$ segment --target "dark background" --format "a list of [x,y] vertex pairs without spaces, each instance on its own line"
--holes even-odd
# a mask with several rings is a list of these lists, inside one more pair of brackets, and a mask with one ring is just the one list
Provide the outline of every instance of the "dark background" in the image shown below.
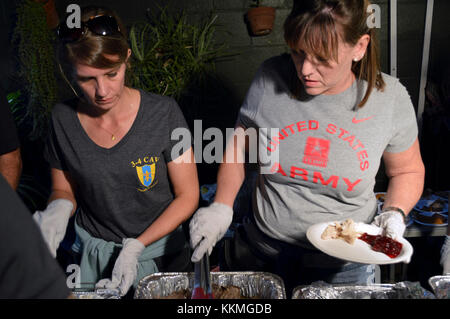
[[[94,4],[110,7],[120,15],[126,25],[145,20],[147,10],[154,10],[158,4],[169,5],[174,12],[184,10],[190,19],[198,19],[208,16],[211,12],[218,15],[217,42],[228,44],[228,51],[238,55],[216,65],[219,80],[211,84],[210,95],[203,98],[195,112],[187,114],[188,123],[192,125],[194,119],[203,119],[203,130],[209,127],[225,128],[234,126],[237,113],[256,70],[265,59],[289,51],[283,39],[282,25],[292,6],[293,0],[261,0],[262,5],[276,7],[276,17],[273,31],[268,36],[250,37],[244,18],[246,12],[252,2],[251,0],[115,0],[55,0],[60,18],[64,16],[67,5],[74,3],[81,5]],[[435,0],[434,5],[428,80],[439,88],[438,93],[444,97],[442,106],[438,107],[427,98],[424,115],[421,124],[421,132],[420,139],[423,157],[426,167],[426,187],[435,190],[450,190],[450,173],[448,155],[450,143],[450,121],[449,117],[450,99],[445,100],[450,94],[450,29],[448,25],[448,16],[450,12],[450,0]],[[417,112],[418,104],[426,8],[427,0],[398,0],[397,76],[406,87]],[[19,0],[1,0],[0,5],[0,69],[1,74],[0,83],[8,92],[13,90],[16,84],[8,80],[18,68],[10,41],[11,34],[15,21],[15,8]],[[423,257],[412,262],[409,275],[411,279],[425,280],[429,274],[437,274],[438,270],[440,239],[429,238],[424,241],[415,243],[415,249],[424,251]],[[382,71],[389,74],[389,0],[375,0],[371,2],[380,5],[382,22],[379,32]],[[215,183],[217,165],[199,165],[200,184]],[[387,183],[382,166],[377,177],[376,191],[385,191]],[[62,81],[61,90],[71,95]],[[430,263],[434,265],[434,269],[423,270]]]

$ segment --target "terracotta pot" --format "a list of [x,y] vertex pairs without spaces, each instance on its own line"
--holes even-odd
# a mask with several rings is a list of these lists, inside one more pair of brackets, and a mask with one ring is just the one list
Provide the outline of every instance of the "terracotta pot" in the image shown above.
[[270,33],[273,27],[273,23],[275,18],[275,8],[271,7],[256,7],[250,9],[247,13],[247,18],[250,25],[251,32],[255,35],[266,35]]
[[57,27],[59,23],[59,17],[57,11],[56,12],[55,1],[53,0],[34,0],[37,2],[43,3],[43,6],[45,10],[46,14],[46,18],[48,27],[51,29],[53,29]]

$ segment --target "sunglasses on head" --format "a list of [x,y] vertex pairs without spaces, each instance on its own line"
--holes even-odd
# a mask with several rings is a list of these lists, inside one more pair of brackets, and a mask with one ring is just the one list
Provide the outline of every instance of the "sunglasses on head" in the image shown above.
[[90,18],[87,22],[82,22],[80,28],[69,28],[65,22],[58,27],[57,32],[59,39],[65,43],[75,42],[80,39],[86,34],[87,30],[99,36],[121,35],[119,26],[115,18],[111,16],[105,15],[101,15]]

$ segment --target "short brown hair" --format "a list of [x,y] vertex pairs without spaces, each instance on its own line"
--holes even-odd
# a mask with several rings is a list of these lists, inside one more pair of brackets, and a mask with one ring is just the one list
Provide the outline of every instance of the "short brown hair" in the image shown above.
[[[354,45],[365,33],[371,37],[365,56],[359,61],[353,63],[352,70],[359,79],[366,80],[368,84],[366,92],[358,106],[362,107],[367,101],[374,87],[382,91],[385,85],[381,74],[379,58],[379,46],[375,29],[367,27],[367,8],[370,2],[365,0],[294,0],[294,5],[284,24],[284,36],[287,44],[292,48],[296,48],[301,44],[307,52],[324,59],[337,58],[337,52],[340,35],[344,42]],[[296,87],[302,84],[297,80]],[[294,88],[296,96],[299,89]],[[342,29],[342,36],[338,33]]]

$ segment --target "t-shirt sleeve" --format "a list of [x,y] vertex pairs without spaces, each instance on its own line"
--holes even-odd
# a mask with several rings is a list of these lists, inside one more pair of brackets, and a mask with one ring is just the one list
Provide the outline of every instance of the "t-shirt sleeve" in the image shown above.
[[259,106],[263,98],[264,92],[264,76],[263,67],[261,66],[258,70],[252,82],[241,107],[239,112],[237,121],[235,126],[241,126],[247,128],[254,127],[254,120],[256,116]]
[[410,97],[405,87],[399,82],[397,82],[396,93],[396,99],[393,107],[394,107],[392,119],[392,134],[385,151],[392,153],[398,153],[409,149],[418,136],[418,128],[415,110]]
[[167,146],[163,151],[164,159],[165,157],[166,162],[170,162],[174,160],[180,156],[188,150],[192,145],[192,135],[187,124],[183,114],[176,101],[172,97],[169,101],[168,106],[169,110],[168,115],[168,120],[169,134]]
[[6,94],[2,88],[0,88],[0,155],[8,153],[13,151],[18,148],[19,148],[20,144],[18,136],[17,131],[11,111],[9,107]]
[[56,122],[53,116],[49,126],[49,132],[44,150],[44,157],[49,164],[51,168],[56,168],[62,170],[68,170],[68,168],[62,151],[58,142],[56,131],[58,129],[58,125],[54,123]]
[[27,208],[1,175],[0,176],[0,219],[0,299],[6,298],[31,299],[41,298],[48,299],[67,298],[70,292],[66,284],[66,279],[63,270],[51,255],[38,227]]

